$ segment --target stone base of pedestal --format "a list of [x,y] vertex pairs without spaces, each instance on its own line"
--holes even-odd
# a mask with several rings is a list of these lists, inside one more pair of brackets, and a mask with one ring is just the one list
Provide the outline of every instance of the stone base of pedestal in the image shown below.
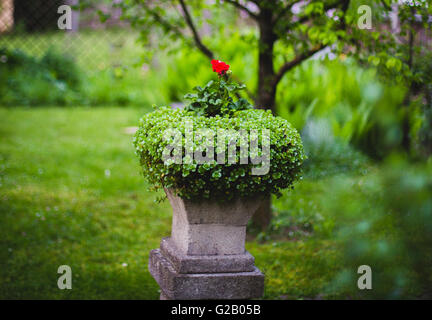
[[183,254],[169,236],[161,240],[160,247],[161,254],[169,261],[177,272],[182,274],[207,273],[247,272],[255,271],[254,262],[254,258],[250,253],[246,251],[242,254],[228,255],[191,255]]
[[[251,271],[203,273],[182,273],[178,272],[173,264],[170,260],[160,249],[150,251],[149,266],[150,272],[161,288],[161,299],[177,299],[181,300],[198,299],[244,299],[259,298],[263,295],[264,283],[264,275],[253,265]],[[214,259],[225,259],[225,266],[230,266],[231,264],[227,262],[231,256],[215,257],[217,256],[200,256],[195,258],[203,261],[213,267],[217,265],[213,262],[208,262]],[[231,259],[241,259],[234,262],[234,267],[246,262],[246,267],[250,269],[250,253],[243,255],[233,255]]]

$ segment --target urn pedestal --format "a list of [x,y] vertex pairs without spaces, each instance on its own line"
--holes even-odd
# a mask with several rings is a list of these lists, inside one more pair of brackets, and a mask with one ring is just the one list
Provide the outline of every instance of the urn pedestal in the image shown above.
[[163,238],[159,249],[150,251],[149,266],[150,272],[161,288],[161,299],[245,299],[258,298],[262,296],[264,287],[264,275],[254,265],[254,257],[245,250],[246,226],[248,222],[261,203],[261,199],[238,199],[228,204],[219,204],[215,202],[205,201],[197,203],[177,197],[170,189],[165,190],[173,210],[173,216],[171,237]]

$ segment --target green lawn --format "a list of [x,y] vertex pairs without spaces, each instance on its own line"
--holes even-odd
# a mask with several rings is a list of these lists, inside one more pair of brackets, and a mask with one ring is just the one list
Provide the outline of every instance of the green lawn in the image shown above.
[[[155,204],[157,194],[148,192],[133,151],[131,135],[124,132],[124,127],[135,126],[144,111],[131,108],[69,108],[8,109],[0,108],[0,299],[157,299],[159,294],[157,285],[148,272],[147,263],[149,250],[158,247],[160,239],[170,233],[171,211],[168,202]],[[254,240],[247,243],[247,249],[256,257],[256,264],[266,275],[265,299],[319,298],[338,270],[338,252],[336,243],[322,235],[303,235],[291,240],[282,235],[278,237]],[[294,217],[303,213],[316,215],[319,196],[326,192],[327,180],[312,181],[306,180],[299,183],[293,194],[288,193],[274,204],[278,209],[291,209]],[[57,268],[62,264],[71,265],[73,273],[73,290],[59,290],[57,286]],[[324,226],[332,220],[326,220],[319,225]],[[337,292],[329,296],[337,296]]]

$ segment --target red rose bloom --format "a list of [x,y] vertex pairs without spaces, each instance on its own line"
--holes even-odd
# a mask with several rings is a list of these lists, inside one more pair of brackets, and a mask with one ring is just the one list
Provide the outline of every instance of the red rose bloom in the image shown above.
[[228,71],[230,66],[224,62],[219,60],[212,60],[211,63],[212,63],[213,71],[219,73],[217,74],[222,75],[226,73],[226,71]]

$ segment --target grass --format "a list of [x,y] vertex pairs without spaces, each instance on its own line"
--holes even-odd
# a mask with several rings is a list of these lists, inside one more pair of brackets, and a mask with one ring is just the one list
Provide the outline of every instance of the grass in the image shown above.
[[[102,110],[78,109],[62,110],[58,109],[26,110],[1,110],[1,212],[0,297],[5,298],[45,298],[52,299],[75,298],[158,298],[157,287],[146,271],[146,264],[149,248],[158,246],[158,237],[169,230],[169,212],[167,204],[157,205],[153,203],[154,195],[146,192],[146,187],[139,174],[139,169],[132,149],[130,136],[122,133],[123,127],[136,124],[139,116],[138,111],[106,108]],[[74,280],[74,290],[66,291],[58,290],[56,285],[57,267],[65,263],[72,267]]]
[[[160,239],[170,233],[171,210],[167,202],[155,204],[157,194],[146,191],[147,186],[141,176],[137,160],[134,154],[130,135],[124,133],[124,128],[136,125],[140,116],[145,111],[132,108],[123,109],[109,108],[76,108],[0,109],[0,299],[157,299],[159,294],[157,285],[148,272],[147,263],[149,250],[158,247]],[[337,243],[323,236],[322,232],[308,236],[300,236],[293,240],[282,236],[276,239],[253,239],[245,246],[256,258],[256,264],[266,275],[265,299],[289,299],[320,298],[337,271],[338,254]],[[277,210],[290,209],[294,216],[311,211],[310,220],[325,229],[329,221],[315,220],[320,196],[325,192],[328,181],[323,180],[318,182],[308,181],[299,183],[293,195],[287,194],[275,203]],[[59,290],[57,286],[57,267],[65,264],[71,266],[73,273],[73,290]]]

